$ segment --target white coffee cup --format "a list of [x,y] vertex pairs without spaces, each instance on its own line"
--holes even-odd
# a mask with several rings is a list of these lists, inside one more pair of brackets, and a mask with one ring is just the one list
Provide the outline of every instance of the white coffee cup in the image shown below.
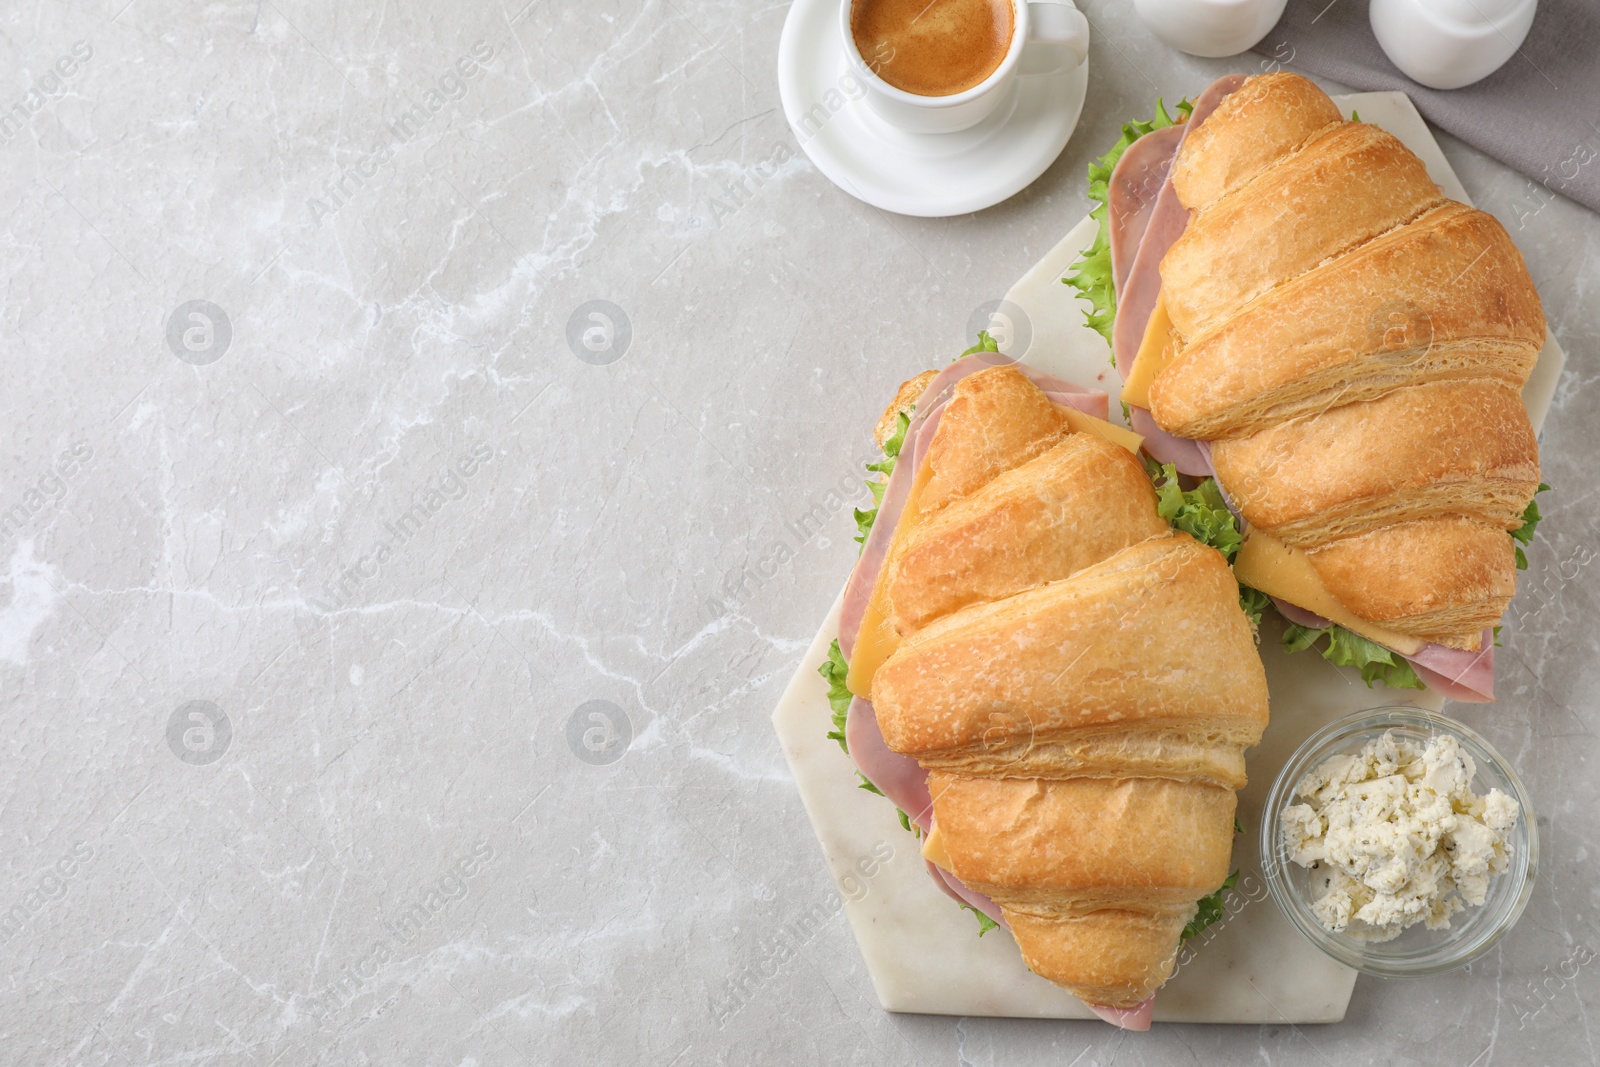
[[1375,37],[1389,59],[1412,79],[1431,88],[1448,90],[1463,87],[1487,77],[1514,56],[1523,44],[1535,16],[1537,0],[1372,0],[1368,14]]
[[1012,38],[1001,64],[982,82],[962,92],[945,96],[924,96],[904,91],[883,80],[861,56],[852,31],[852,9],[859,0],[844,0],[840,4],[840,29],[849,66],[866,88],[864,100],[878,116],[891,125],[916,133],[939,133],[965,131],[989,116],[1007,97],[1007,91],[1018,77],[1052,73],[1082,65],[1087,55],[1090,34],[1087,19],[1067,0],[1011,0],[1014,15]]

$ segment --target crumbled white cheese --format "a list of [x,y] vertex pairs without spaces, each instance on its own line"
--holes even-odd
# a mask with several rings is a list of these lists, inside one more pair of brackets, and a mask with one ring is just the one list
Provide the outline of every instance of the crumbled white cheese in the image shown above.
[[1431,929],[1447,928],[1451,917],[1466,907],[1483,905],[1491,878],[1507,869],[1507,833],[1520,815],[1517,801],[1496,788],[1481,796],[1471,791],[1476,764],[1451,735],[1435,735],[1423,746],[1390,733],[1368,742],[1358,753],[1332,756],[1301,779],[1294,796],[1300,802],[1283,810],[1280,829],[1291,860],[1312,870],[1313,912],[1326,929],[1366,941],[1388,941],[1419,921]]

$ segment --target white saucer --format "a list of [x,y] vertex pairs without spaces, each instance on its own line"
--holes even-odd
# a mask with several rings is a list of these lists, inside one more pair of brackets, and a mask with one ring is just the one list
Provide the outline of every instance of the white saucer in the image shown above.
[[848,70],[839,31],[839,0],[794,0],[784,24],[779,47],[778,83],[785,116],[808,157],[826,177],[852,196],[885,210],[912,216],[941,217],[969,213],[997,204],[1029,185],[1057,158],[1075,128],[1086,95],[1088,61],[1066,72],[1018,77],[1010,99],[976,127],[956,134],[913,134],[885,124],[858,97],[850,100]]

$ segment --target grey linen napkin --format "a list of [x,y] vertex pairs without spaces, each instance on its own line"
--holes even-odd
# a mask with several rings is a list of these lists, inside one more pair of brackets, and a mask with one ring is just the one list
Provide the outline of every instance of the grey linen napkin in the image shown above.
[[1533,190],[1528,210],[1535,210],[1555,192],[1600,212],[1600,7],[1592,0],[1541,0],[1532,27],[1518,54],[1484,80],[1458,90],[1431,90],[1409,79],[1387,59],[1371,31],[1366,0],[1290,0],[1283,17],[1254,50],[1291,69],[1328,78],[1360,90],[1401,90],[1408,94],[1428,121],[1501,161],[1544,188]]

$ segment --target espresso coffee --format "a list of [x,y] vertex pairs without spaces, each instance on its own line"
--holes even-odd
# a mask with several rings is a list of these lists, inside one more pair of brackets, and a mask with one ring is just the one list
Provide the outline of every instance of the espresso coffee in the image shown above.
[[855,0],[850,15],[851,34],[863,60],[885,82],[908,93],[933,97],[954,95],[979,85],[999,67],[1010,47],[1015,27],[1013,0]]

